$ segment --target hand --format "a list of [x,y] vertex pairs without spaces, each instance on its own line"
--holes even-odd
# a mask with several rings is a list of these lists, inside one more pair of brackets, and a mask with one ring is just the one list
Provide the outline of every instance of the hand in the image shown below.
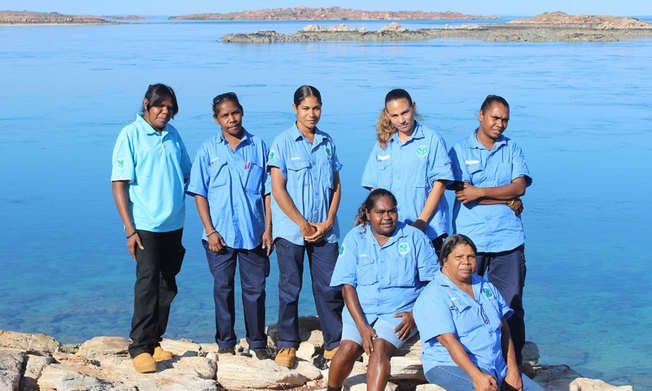
[[305,240],[309,242],[314,243],[321,241],[331,229],[333,225],[327,221],[328,222],[314,223],[310,223],[313,228],[315,229],[315,233],[309,237],[305,237]]
[[132,236],[128,237],[127,240],[127,246],[130,253],[133,259],[136,260],[136,247],[137,245],[140,250],[144,250],[144,246],[142,244],[139,234],[135,231],[134,230],[135,234],[133,233],[132,232]]
[[515,390],[518,391],[522,391],[523,389],[522,380],[520,372],[516,369],[514,370],[509,370],[503,382],[501,389],[511,391]]
[[375,331],[370,325],[364,324],[362,327],[358,326],[359,331],[362,338],[364,351],[369,355],[374,351],[373,344],[373,339],[378,337]]
[[310,223],[306,221],[304,225],[300,226],[300,229],[301,233],[305,240],[309,237],[313,236],[316,231],[315,227]]
[[208,237],[209,250],[218,253],[222,252],[224,248],[226,245],[221,235],[216,231]]
[[424,231],[425,225],[426,227],[426,222],[420,219],[415,220],[410,226],[414,227],[422,231]]
[[262,248],[267,250],[266,253],[268,257],[272,252],[274,247],[274,245],[272,239],[272,232],[271,227],[268,227],[263,234],[262,239]]
[[415,325],[412,312],[400,312],[393,315],[393,317],[403,317],[402,322],[392,331],[398,334],[399,339],[404,340],[409,337],[412,330],[414,329]]
[[523,209],[524,209],[523,204],[520,198],[516,198],[512,204],[510,206],[510,203],[507,204],[514,212],[516,216],[518,216],[522,213]]
[[456,191],[456,199],[465,204],[471,202],[478,200],[484,196],[482,188],[476,187],[465,181],[462,189]]
[[473,378],[472,376],[473,383],[475,390],[480,391],[497,391],[498,389],[496,379],[492,376],[481,372]]

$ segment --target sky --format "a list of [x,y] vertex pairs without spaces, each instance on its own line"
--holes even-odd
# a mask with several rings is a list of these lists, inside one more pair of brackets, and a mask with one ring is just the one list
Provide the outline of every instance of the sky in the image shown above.
[[78,0],[0,0],[0,10],[56,12],[67,14],[106,15],[163,15],[167,16],[197,13],[217,12],[221,13],[246,10],[256,10],[270,8],[286,8],[299,6],[316,7],[324,7],[337,6],[365,10],[418,10],[435,12],[454,11],[477,15],[533,16],[543,12],[560,11],[573,14],[633,16],[652,16],[652,0],[625,0],[615,1],[593,0],[546,0],[542,1],[512,0],[466,0],[450,1],[428,0],[351,0],[347,1],[327,0],[244,0],[234,1],[212,0],[122,0],[100,1]]

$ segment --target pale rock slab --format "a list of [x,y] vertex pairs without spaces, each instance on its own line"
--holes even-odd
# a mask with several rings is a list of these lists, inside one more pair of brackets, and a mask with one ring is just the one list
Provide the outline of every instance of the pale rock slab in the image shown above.
[[312,344],[307,342],[302,342],[297,350],[296,355],[299,358],[309,361],[312,359],[313,355],[315,355],[316,351],[316,347]]
[[633,389],[631,385],[623,386],[614,386],[607,383],[601,380],[597,379],[581,378],[577,378],[571,382],[569,387],[569,391],[632,391]]
[[47,352],[51,353],[60,350],[61,344],[53,338],[42,334],[32,334],[9,331],[0,330],[0,347],[17,349],[27,352]]
[[0,390],[18,390],[21,378],[22,367],[27,357],[26,355],[19,351],[13,350],[2,350],[0,353]]
[[302,386],[308,382],[313,377],[317,378],[321,376],[321,371],[303,360],[298,360],[293,369],[289,369],[278,365],[271,360],[252,360],[244,356],[235,356],[225,355],[219,358],[217,374],[217,381],[220,385],[228,390],[259,389],[283,389]]
[[[163,339],[160,343],[161,348],[165,350],[170,352],[175,355],[186,356],[198,356],[201,350],[200,345],[189,340],[181,339],[183,340],[177,340]],[[192,354],[187,354],[189,352]]]
[[53,362],[53,358],[49,356],[28,355],[27,363],[25,369],[22,379],[20,381],[20,391],[38,391],[39,387],[37,381],[45,367]]
[[76,354],[88,358],[94,358],[100,356],[112,355],[127,356],[128,352],[129,341],[127,339],[120,337],[96,337],[83,343],[79,348]]
[[51,364],[44,369],[37,383],[41,389],[53,389],[59,391],[85,390],[94,391],[107,390],[107,385],[95,377],[87,375],[65,365],[61,364]]
[[421,385],[417,385],[415,391],[446,391],[445,389],[435,384],[419,384]]

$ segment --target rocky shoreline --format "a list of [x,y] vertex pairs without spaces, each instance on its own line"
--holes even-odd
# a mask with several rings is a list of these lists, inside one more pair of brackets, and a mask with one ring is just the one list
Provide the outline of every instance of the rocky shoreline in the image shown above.
[[[323,359],[323,341],[317,317],[303,317],[299,321],[301,342],[295,366],[289,369],[278,366],[271,360],[259,360],[250,353],[244,338],[236,348],[236,355],[217,354],[218,346],[214,343],[195,343],[189,340],[162,340],[161,346],[175,355],[171,360],[157,362],[158,372],[151,375],[135,372],[127,351],[129,341],[121,337],[96,337],[79,345],[63,345],[48,335],[0,331],[0,390],[25,391],[47,390],[52,391],[126,391],[171,390],[198,391],[283,389],[308,391],[325,389],[329,369]],[[524,361],[531,365],[533,379],[547,391],[633,391],[631,386],[617,387],[596,379],[586,379],[566,365],[538,365],[539,354],[535,343],[527,342],[523,352]],[[419,356],[421,348],[418,338],[411,338],[391,360],[391,379],[385,391],[446,391],[437,386],[425,383]],[[363,354],[363,360],[356,364],[344,387],[345,391],[364,391],[368,357]],[[268,326],[269,345],[274,347],[278,336],[276,325]]]
[[222,37],[223,43],[266,43],[289,42],[344,41],[421,41],[442,38],[448,38],[508,42],[528,41],[539,42],[547,41],[570,42],[608,42],[652,38],[652,24],[638,19],[607,16],[569,15],[559,12],[541,14],[531,19],[518,19],[507,23],[495,24],[470,24],[413,30],[405,28],[394,22],[376,31],[354,28],[343,24],[326,28],[312,24],[293,34],[280,34],[270,30],[259,31],[255,33],[229,34]]
[[113,22],[101,17],[81,15],[66,15],[55,12],[43,12],[21,11],[0,11],[0,25],[30,25],[34,24],[45,25],[59,25],[82,24],[86,25],[91,24],[115,24],[118,22]]

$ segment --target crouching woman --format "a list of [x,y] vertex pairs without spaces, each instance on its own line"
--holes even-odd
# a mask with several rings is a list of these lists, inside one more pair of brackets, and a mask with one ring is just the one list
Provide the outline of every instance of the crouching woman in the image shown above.
[[354,364],[364,352],[369,355],[367,390],[384,390],[390,375],[390,357],[416,330],[411,311],[415,301],[421,291],[425,281],[430,281],[436,271],[436,254],[428,237],[421,231],[399,221],[395,196],[387,190],[377,189],[372,191],[359,209],[356,219],[356,227],[347,234],[341,247],[331,281],[332,287],[341,287],[346,306],[342,316],[343,326],[341,344],[331,363],[328,382],[328,391],[340,390],[345,380],[350,374]]

